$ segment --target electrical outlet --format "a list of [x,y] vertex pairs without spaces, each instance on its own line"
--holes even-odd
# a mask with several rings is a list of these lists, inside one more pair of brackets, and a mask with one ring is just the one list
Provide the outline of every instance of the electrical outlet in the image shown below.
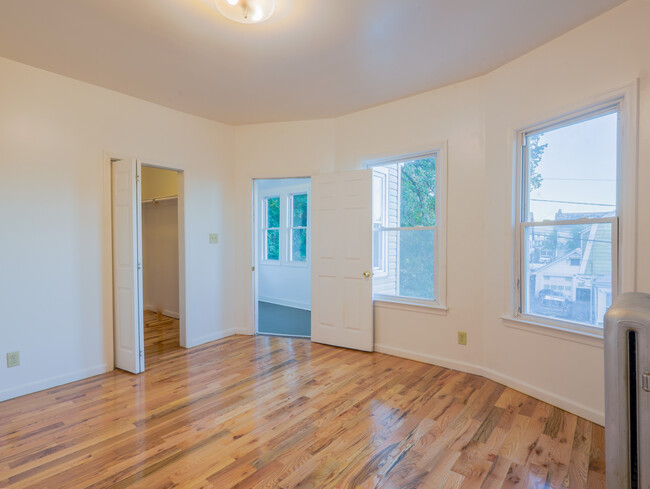
[[468,333],[459,331],[458,334],[458,344],[461,345],[467,345],[467,334]]
[[19,353],[20,352],[17,351],[13,352],[7,353],[7,366],[8,368],[15,367],[20,365],[20,358]]
[[219,240],[219,235],[216,233],[210,233],[209,236],[209,243],[212,244],[218,244]]

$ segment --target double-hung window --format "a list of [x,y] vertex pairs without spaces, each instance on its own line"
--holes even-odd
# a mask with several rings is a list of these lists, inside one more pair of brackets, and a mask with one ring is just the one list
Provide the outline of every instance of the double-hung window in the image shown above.
[[308,193],[298,193],[289,195],[289,204],[291,225],[289,231],[289,240],[290,244],[289,257],[289,261],[303,263],[307,261],[308,216]]
[[517,311],[519,316],[540,322],[589,332],[603,327],[604,316],[618,290],[619,209],[617,196],[620,152],[619,103],[613,103],[581,115],[521,132],[518,137],[521,144],[517,234],[518,247],[517,286]]
[[280,258],[280,217],[281,215],[280,196],[265,197],[263,201],[264,213],[264,230],[263,228],[264,251],[263,256],[266,261],[279,262]]
[[440,151],[369,163],[373,173],[373,295],[376,300],[404,302],[426,305],[442,305],[444,301],[443,284],[441,277],[441,254],[442,188],[440,184],[440,168],[444,161]]

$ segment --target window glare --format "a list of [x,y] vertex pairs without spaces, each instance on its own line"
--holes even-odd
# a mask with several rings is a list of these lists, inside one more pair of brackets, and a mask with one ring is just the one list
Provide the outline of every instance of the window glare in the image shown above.
[[540,222],[546,220],[559,220],[580,219],[586,217],[601,217],[616,211],[616,187],[618,111],[544,132],[540,132],[527,135],[529,208],[526,218],[529,222]]

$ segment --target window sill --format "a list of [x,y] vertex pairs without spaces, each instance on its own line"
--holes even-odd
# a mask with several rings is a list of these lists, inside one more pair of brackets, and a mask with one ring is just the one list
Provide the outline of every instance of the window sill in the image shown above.
[[448,314],[448,307],[437,304],[427,304],[413,303],[406,301],[388,300],[382,299],[373,301],[374,306],[385,309],[391,309],[412,312],[445,316]]
[[501,319],[506,327],[512,328],[574,342],[602,349],[604,346],[603,334],[593,333],[569,328],[543,322],[506,315],[502,315]]

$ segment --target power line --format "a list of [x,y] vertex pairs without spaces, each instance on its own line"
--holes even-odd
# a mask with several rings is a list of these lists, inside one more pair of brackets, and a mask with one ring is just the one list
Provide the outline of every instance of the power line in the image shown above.
[[542,202],[555,203],[564,203],[568,204],[587,205],[597,206],[616,207],[616,204],[593,203],[582,202],[568,201],[553,200],[541,199],[532,199],[531,197],[530,201]]
[[542,180],[545,181],[551,180],[556,181],[598,181],[609,182],[616,181],[616,179],[594,178],[569,178],[547,177],[542,177]]

